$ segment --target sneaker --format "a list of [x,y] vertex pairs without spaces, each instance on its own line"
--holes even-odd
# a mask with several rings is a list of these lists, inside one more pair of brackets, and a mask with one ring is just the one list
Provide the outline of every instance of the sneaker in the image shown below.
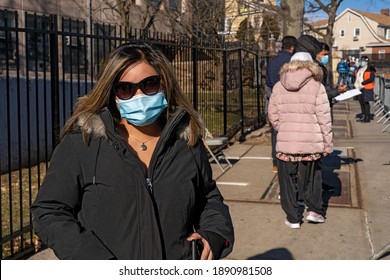
[[286,218],[285,223],[286,225],[293,229],[299,229],[300,227],[300,223],[290,223]]
[[278,173],[278,169],[277,165],[273,165],[273,170],[272,168],[273,173]]
[[308,217],[307,215],[306,220],[311,221],[309,222],[319,223],[323,223],[325,222],[325,218],[321,215],[314,212],[310,211]]

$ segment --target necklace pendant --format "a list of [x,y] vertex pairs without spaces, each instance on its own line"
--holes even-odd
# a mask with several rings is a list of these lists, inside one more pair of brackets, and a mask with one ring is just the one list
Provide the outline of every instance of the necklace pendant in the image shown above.
[[147,146],[143,143],[142,144],[140,147],[141,151],[146,151],[147,150]]

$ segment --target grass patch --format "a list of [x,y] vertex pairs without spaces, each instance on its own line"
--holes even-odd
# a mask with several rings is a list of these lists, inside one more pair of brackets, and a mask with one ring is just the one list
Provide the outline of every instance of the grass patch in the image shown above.
[[[15,171],[1,175],[0,179],[1,185],[1,214],[2,224],[1,222],[2,239],[8,238],[11,235],[25,228],[30,226],[32,217],[30,211],[30,206],[35,199],[40,185],[46,173],[46,163],[42,163],[39,165]],[[37,241],[37,237],[29,231],[14,237],[11,237],[10,240],[2,245],[2,260],[14,253],[22,251],[23,249],[32,246]]]

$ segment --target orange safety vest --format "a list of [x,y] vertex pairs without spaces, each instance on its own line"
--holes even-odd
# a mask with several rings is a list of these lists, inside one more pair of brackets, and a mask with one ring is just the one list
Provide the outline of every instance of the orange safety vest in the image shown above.
[[[370,78],[371,72],[372,71],[365,71],[363,75],[363,81],[368,80]],[[374,82],[370,82],[372,83],[365,84],[364,87],[364,88],[368,90],[373,89],[374,89]]]

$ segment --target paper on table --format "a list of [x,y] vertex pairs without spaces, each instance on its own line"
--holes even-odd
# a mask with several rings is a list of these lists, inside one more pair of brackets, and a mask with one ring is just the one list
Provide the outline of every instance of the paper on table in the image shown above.
[[357,95],[361,94],[363,93],[359,90],[357,89],[354,89],[347,91],[335,97],[336,100],[338,101],[342,101],[353,97]]

